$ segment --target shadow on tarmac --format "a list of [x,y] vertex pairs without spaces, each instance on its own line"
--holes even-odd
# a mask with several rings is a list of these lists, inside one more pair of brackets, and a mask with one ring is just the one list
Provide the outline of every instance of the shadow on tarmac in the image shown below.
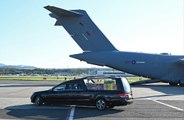
[[138,85],[131,85],[132,88],[146,88],[151,89],[155,91],[157,91],[165,94],[161,95],[151,95],[150,93],[150,96],[141,97],[141,98],[156,97],[172,96],[180,95],[184,95],[184,87],[178,86],[170,86],[164,83],[153,83],[155,84],[151,83],[153,84]]
[[75,115],[75,119],[83,118],[83,119],[87,118],[91,118],[91,117],[95,119],[97,119],[95,117],[106,115],[108,116],[109,115],[113,115],[114,114],[123,112],[125,110],[119,109],[115,109],[117,108],[111,109],[109,109],[102,111],[97,110],[95,107],[88,108],[88,107],[79,106],[77,107],[76,108]]
[[41,119],[46,120],[44,119],[59,120],[66,120],[67,116],[67,114],[70,108],[65,107],[65,109],[62,108],[64,107],[58,108],[60,107],[52,107],[54,108],[47,106],[36,106],[32,104],[27,104],[25,105],[20,105],[7,107],[6,110],[8,110],[7,115],[17,119],[33,119],[38,120],[36,119]]
[[[70,106],[58,105],[60,106],[52,105],[48,105],[38,106],[31,104],[27,104],[25,105],[20,105],[7,107],[6,110],[8,110],[7,115],[17,119],[43,119],[60,120],[67,120],[68,117],[69,119],[69,115],[71,108]],[[108,109],[104,111],[100,111],[95,108],[95,107],[77,106],[75,108],[74,119],[81,118],[97,117],[100,116],[104,115],[113,114],[121,112],[125,111],[124,110],[110,109]]]

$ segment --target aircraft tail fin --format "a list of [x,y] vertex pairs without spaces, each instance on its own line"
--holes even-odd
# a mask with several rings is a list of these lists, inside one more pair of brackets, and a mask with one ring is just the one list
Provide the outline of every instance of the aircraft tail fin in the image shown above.
[[55,24],[56,25],[62,25],[70,35],[80,47],[83,51],[94,51],[92,52],[101,51],[112,51],[117,50],[110,42],[106,37],[93,22],[88,15],[85,10],[66,10],[52,6],[43,7],[51,12],[50,16],[56,19],[57,20]]

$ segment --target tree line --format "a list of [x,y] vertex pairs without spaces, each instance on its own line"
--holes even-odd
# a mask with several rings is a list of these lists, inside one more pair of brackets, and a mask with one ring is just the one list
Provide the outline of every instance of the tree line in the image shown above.
[[88,74],[88,69],[82,68],[66,69],[42,69],[38,68],[34,69],[24,69],[8,68],[0,68],[0,75],[18,75],[16,74],[23,75],[37,75],[35,74],[40,75],[75,75]]

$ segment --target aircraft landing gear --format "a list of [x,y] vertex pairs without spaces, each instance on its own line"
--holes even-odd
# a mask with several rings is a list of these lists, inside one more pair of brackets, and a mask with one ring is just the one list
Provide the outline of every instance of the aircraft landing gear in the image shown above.
[[178,86],[184,87],[184,83],[178,82],[180,83],[173,82],[169,82],[170,87],[171,86],[175,86],[180,85]]
[[179,84],[175,82],[169,82],[169,85],[172,86],[177,86]]
[[182,87],[184,87],[184,83],[179,82],[179,85]]

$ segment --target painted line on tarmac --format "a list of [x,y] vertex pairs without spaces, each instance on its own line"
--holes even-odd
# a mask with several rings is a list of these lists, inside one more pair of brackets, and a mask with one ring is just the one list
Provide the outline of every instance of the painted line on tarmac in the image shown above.
[[75,108],[75,106],[71,106],[71,109],[68,111],[66,120],[73,120],[74,116]]
[[184,110],[180,108],[174,106],[161,102],[160,101],[149,98],[146,99],[151,100],[162,105],[172,108],[176,110],[184,112]]
[[17,86],[15,85],[19,86],[23,84],[0,84],[0,87],[13,86]]

